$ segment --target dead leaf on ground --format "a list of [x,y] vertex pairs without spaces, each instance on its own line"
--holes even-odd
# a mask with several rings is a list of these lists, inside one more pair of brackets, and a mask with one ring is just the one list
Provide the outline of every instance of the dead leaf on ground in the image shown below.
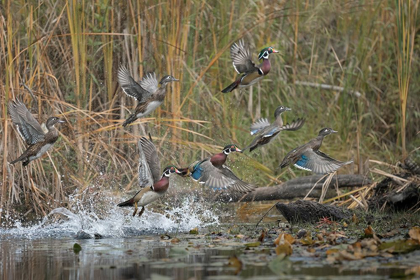
[[420,242],[420,227],[414,227],[409,230],[409,234],[410,238],[418,242],[419,244]]
[[372,238],[374,233],[374,232],[373,228],[369,225],[364,231],[364,237],[367,238]]

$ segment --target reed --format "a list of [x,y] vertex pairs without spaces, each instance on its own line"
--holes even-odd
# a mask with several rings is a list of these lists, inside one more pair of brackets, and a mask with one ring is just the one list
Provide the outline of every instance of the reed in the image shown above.
[[[248,130],[249,125],[259,117],[273,118],[274,108],[283,103],[294,110],[284,115],[285,123],[306,115],[307,121],[302,130],[283,134],[270,145],[251,154],[239,154],[230,157],[229,164],[242,179],[261,185],[275,184],[305,173],[288,168],[277,175],[273,172],[287,151],[315,136],[322,127],[332,127],[341,133],[327,138],[324,152],[342,160],[353,158],[362,163],[368,158],[389,162],[395,162],[401,151],[408,151],[420,145],[420,141],[416,135],[420,122],[418,115],[420,100],[408,92],[418,92],[420,88],[418,42],[414,34],[417,19],[418,1],[397,1],[397,10],[393,1],[343,2],[307,1],[303,3],[263,1],[184,1],[180,0],[78,1],[47,0],[40,3],[19,1],[21,6],[7,1],[0,9],[0,66],[3,70],[0,85],[1,177],[0,219],[7,224],[6,216],[29,220],[40,217],[57,206],[69,206],[68,195],[106,187],[116,193],[136,189],[137,140],[145,131],[151,133],[159,147],[163,165],[173,162],[184,166],[218,151],[226,144],[235,143],[242,147],[252,140]],[[20,95],[37,119],[44,122],[50,115],[57,115],[68,120],[61,130],[61,136],[48,155],[24,168],[19,164],[12,166],[7,164],[26,148],[13,127],[7,112],[8,101]],[[136,104],[120,91],[115,74],[120,65],[126,65],[136,79],[153,70],[159,78],[168,73],[182,80],[169,86],[165,103],[151,115],[126,128],[120,125]],[[281,50],[281,54],[270,57],[273,67],[264,81],[250,88],[225,95],[219,91],[236,77],[229,56],[230,45],[242,37],[250,44],[255,58],[261,48],[270,45]],[[330,89],[309,86],[301,81],[317,85],[331,85]]]

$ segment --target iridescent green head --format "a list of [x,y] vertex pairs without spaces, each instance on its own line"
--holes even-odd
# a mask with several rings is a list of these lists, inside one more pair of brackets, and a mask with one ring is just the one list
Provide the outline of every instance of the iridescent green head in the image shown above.
[[269,47],[262,49],[260,53],[259,54],[258,58],[259,60],[264,59],[268,59],[270,54],[273,53],[278,53],[280,52],[276,50],[272,47]]

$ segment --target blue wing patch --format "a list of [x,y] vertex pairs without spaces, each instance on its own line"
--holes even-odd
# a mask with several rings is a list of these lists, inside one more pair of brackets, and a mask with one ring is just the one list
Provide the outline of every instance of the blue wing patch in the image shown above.
[[199,166],[200,164],[199,162],[196,166],[195,165],[192,173],[191,176],[195,181],[196,179],[196,181],[200,179],[202,175],[202,171],[203,171],[201,167]]
[[294,164],[297,165],[303,168],[306,168],[308,162],[308,158],[304,155],[301,155],[300,159]]

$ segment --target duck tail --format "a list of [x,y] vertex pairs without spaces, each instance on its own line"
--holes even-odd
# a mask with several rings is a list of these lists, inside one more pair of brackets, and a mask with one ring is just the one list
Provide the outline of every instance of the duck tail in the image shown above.
[[131,199],[126,201],[118,204],[117,206],[122,207],[126,207],[135,205],[134,204],[134,200],[133,198]]
[[224,89],[222,91],[223,93],[227,93],[232,91],[237,88],[240,82],[240,79],[234,82]]
[[130,116],[127,120],[123,121],[125,122],[121,125],[123,125],[123,127],[125,127],[129,124],[135,121],[137,118],[136,114],[133,114],[131,115]]

